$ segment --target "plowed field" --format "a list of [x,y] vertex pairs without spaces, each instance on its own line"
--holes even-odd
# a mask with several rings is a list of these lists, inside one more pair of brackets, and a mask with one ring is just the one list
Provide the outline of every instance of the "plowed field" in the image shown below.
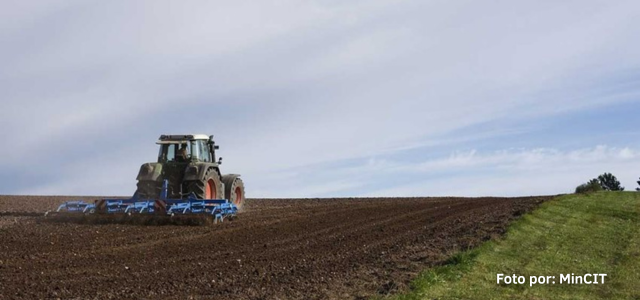
[[267,200],[249,199],[238,219],[211,226],[149,226],[113,224],[97,225],[43,222],[39,214],[55,207],[67,197],[17,196],[0,196],[0,299],[35,298],[121,299],[125,298],[222,299],[343,299],[364,298],[377,294],[385,294],[406,288],[411,279],[424,268],[442,263],[453,252],[475,246],[483,241],[502,234],[510,221],[535,207],[549,197],[498,198],[271,199]]

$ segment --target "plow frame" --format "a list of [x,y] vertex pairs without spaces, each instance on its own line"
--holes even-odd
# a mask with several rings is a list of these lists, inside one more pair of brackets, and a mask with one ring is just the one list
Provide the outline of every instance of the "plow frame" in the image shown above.
[[[164,180],[160,199],[139,199],[137,193],[130,198],[109,198],[96,200],[92,203],[83,200],[71,201],[67,201],[60,205],[56,211],[58,213],[62,213],[77,214],[82,213],[86,215],[93,214],[119,214],[131,216],[138,215],[165,216],[188,215],[210,215],[213,219],[215,223],[221,222],[226,218],[233,218],[237,216],[238,209],[233,203],[226,199],[197,199],[195,195],[191,194],[185,199],[166,199],[169,184],[168,180]],[[48,211],[45,216],[49,215]]]

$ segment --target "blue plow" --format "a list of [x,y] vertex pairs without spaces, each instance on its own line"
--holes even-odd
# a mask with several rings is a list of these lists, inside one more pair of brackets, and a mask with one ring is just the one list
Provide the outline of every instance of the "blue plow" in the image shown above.
[[140,199],[135,193],[132,198],[124,199],[103,199],[95,200],[93,203],[82,200],[76,201],[68,201],[61,204],[55,212],[46,212],[45,216],[61,215],[68,216],[76,215],[89,217],[94,216],[125,216],[130,218],[145,217],[145,219],[154,218],[174,218],[179,219],[187,217],[205,218],[215,223],[222,222],[227,218],[231,219],[237,217],[238,207],[227,199],[197,199],[194,194],[190,194],[186,199],[167,199],[168,182],[166,179],[163,184],[162,191],[159,199]]

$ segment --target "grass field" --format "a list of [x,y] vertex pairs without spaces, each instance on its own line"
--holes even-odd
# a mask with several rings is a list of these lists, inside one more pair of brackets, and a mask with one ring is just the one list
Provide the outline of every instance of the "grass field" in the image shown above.
[[[413,283],[411,293],[394,296],[395,299],[640,299],[640,192],[600,192],[592,195],[568,195],[559,197],[544,204],[534,212],[525,216],[511,225],[503,239],[488,242],[478,248],[454,256],[445,265],[423,272]],[[576,275],[591,274],[607,274],[603,284],[560,284],[560,274],[572,274]],[[497,273],[509,276],[513,274],[525,276],[526,284],[497,284]],[[530,286],[530,278],[532,276],[555,276],[555,284],[536,285]]]

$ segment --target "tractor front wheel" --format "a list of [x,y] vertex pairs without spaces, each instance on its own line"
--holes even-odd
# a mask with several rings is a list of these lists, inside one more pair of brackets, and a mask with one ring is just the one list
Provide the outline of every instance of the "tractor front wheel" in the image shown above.
[[236,175],[225,175],[221,178],[225,186],[225,198],[236,205],[240,210],[244,203],[245,197],[245,193],[243,181]]

